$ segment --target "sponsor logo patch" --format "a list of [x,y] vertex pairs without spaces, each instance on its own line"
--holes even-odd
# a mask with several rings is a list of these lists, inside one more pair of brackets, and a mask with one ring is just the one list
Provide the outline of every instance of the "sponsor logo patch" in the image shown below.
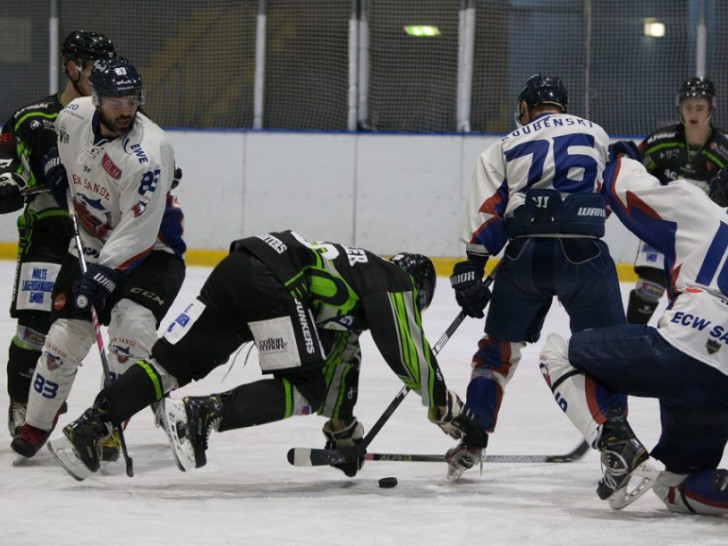
[[122,172],[120,168],[116,166],[109,156],[105,153],[102,159],[102,166],[105,171],[113,178],[118,180],[121,176]]

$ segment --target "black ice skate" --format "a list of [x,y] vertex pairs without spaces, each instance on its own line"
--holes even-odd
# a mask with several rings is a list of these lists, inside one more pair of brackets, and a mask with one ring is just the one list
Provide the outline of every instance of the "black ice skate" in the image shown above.
[[163,415],[164,425],[178,468],[183,471],[193,468],[200,468],[206,464],[206,451],[210,433],[218,428],[222,417],[222,402],[219,396],[213,396],[204,397],[186,397],[182,400],[175,400],[168,397],[163,399]]
[[[649,455],[643,445],[639,442],[626,419],[625,410],[620,404],[610,409],[607,416],[607,420],[602,427],[602,432],[598,445],[601,455],[601,461],[603,469],[603,477],[599,482],[597,489],[598,496],[603,500],[607,500],[613,509],[618,510],[630,504],[652,488],[659,472],[649,464]],[[632,476],[640,480],[632,489],[628,487]]]
[[56,461],[76,480],[81,481],[99,470],[102,459],[103,443],[113,436],[113,426],[106,418],[106,413],[97,408],[93,407],[86,410],[81,417],[63,428],[63,434],[56,438],[51,439],[48,446]]
[[445,458],[448,465],[447,480],[453,482],[458,481],[464,472],[479,463],[482,472],[484,451],[488,443],[488,434],[476,421],[474,412],[465,404],[461,409],[459,415],[452,420],[452,425],[461,431],[462,439],[460,443],[446,452]]

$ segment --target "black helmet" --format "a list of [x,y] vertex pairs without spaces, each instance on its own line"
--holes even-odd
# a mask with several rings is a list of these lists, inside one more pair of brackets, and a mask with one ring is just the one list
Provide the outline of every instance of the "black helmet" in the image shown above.
[[568,97],[568,93],[564,84],[560,78],[555,76],[547,76],[537,73],[530,77],[521,91],[518,96],[516,107],[516,120],[519,124],[523,114],[520,110],[521,102],[525,101],[530,109],[539,104],[553,104],[559,107],[564,113],[567,111]]
[[143,90],[142,79],[132,64],[125,57],[117,57],[109,60],[99,60],[95,62],[89,77],[89,83],[93,91],[94,103],[99,106],[101,97],[116,96],[136,96],[140,104],[143,104]]
[[417,303],[421,313],[431,304],[433,298],[436,285],[436,272],[433,263],[428,257],[421,254],[399,253],[390,258],[391,262],[397,265],[406,272],[413,278],[417,295]]
[[689,98],[704,98],[708,100],[711,108],[713,107],[713,104],[716,93],[714,85],[709,79],[702,77],[695,77],[689,79],[682,83],[679,90],[677,98],[677,105],[679,106],[685,100]]
[[82,69],[86,61],[93,61],[101,59],[113,59],[116,55],[114,46],[110,39],[104,35],[99,33],[79,30],[70,33],[65,39],[61,48],[61,53],[64,64],[70,59],[77,63]]

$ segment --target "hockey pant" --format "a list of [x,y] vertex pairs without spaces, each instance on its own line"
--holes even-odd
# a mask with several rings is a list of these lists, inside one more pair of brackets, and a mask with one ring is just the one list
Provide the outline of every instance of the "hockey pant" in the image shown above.
[[[78,368],[95,342],[95,332],[90,321],[76,319],[60,318],[53,323],[47,336],[33,376],[27,408],[26,423],[43,430],[51,430],[54,417],[70,393]],[[156,319],[150,310],[130,300],[122,299],[112,309],[108,330],[109,336],[108,363],[112,378],[121,374],[134,362],[149,355],[156,336]]]

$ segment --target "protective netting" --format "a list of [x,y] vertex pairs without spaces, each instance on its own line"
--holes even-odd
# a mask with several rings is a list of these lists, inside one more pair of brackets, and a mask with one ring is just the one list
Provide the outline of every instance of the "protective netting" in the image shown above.
[[[513,127],[514,100],[526,79],[536,71],[562,76],[570,94],[570,111],[600,123],[613,136],[640,136],[676,119],[675,94],[682,81],[697,74],[701,12],[703,8],[707,49],[703,73],[714,81],[719,94],[714,123],[728,126],[728,34],[728,3],[715,0],[611,0],[605,3],[592,0],[157,0],[78,0],[58,1],[59,41],[74,29],[96,30],[111,37],[120,53],[131,59],[144,78],[148,113],[163,126],[198,128],[252,128],[257,115],[262,128],[346,131],[351,119],[362,119],[360,130],[423,132],[457,132],[459,60],[463,51],[463,9],[470,7],[475,18],[469,124],[473,132],[506,132]],[[50,0],[5,0],[0,18],[0,119],[6,119],[13,110],[49,93],[49,34]],[[666,34],[661,38],[645,37],[642,26],[649,18],[663,23]],[[264,65],[256,75],[256,34],[263,31]],[[412,36],[404,27],[426,25],[438,29],[435,36]],[[351,17],[366,21],[367,41],[352,33]],[[366,98],[358,113],[357,96]],[[351,79],[361,68],[363,79]],[[59,72],[56,89],[65,82]],[[255,111],[256,88],[261,101]],[[354,63],[367,60],[362,68]]]
[[[369,74],[366,128],[380,131],[453,132],[456,125],[456,100],[458,69],[458,40],[459,2],[444,2],[440,0],[368,0],[366,13],[369,29]],[[440,35],[425,37],[407,34],[405,26],[436,26]]]
[[346,0],[271,0],[267,2],[266,52],[265,75],[264,127],[274,129],[329,130],[347,130],[349,74],[349,21],[351,13],[351,2]]

